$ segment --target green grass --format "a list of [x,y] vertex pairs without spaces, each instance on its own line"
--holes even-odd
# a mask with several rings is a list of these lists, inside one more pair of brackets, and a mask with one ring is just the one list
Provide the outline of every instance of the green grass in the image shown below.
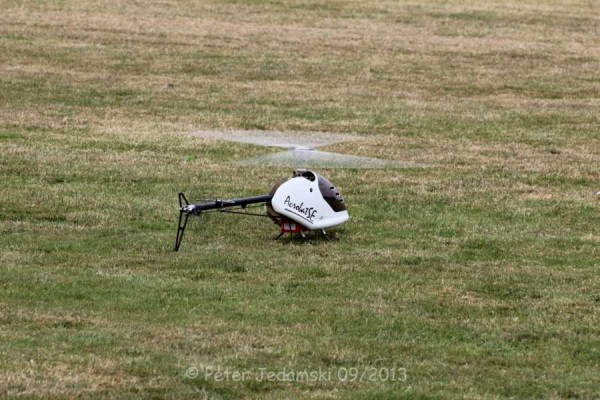
[[[600,154],[598,22],[600,7],[588,1],[549,2],[537,0],[513,3],[490,1],[408,3],[392,1],[251,1],[161,2],[0,0],[0,391],[2,397],[49,398],[368,398],[595,398],[599,396],[600,218],[597,199]],[[260,147],[188,137],[185,132],[205,129],[254,129],[345,132],[360,134],[365,140],[328,147],[331,151],[427,164],[428,168],[401,170],[322,170],[344,193],[352,217],[335,242],[314,240],[307,244],[272,242],[277,229],[269,220],[210,214],[191,222],[180,252],[172,253],[177,213],[176,194],[183,190],[199,198],[261,195],[292,172],[284,168],[242,167],[234,162],[271,151]],[[327,371],[330,379],[314,382],[259,381],[262,369],[273,372]],[[394,371],[399,378],[404,368],[407,379],[340,380],[348,371]],[[202,376],[207,369],[251,373],[243,382]],[[191,367],[201,374],[190,378]]]

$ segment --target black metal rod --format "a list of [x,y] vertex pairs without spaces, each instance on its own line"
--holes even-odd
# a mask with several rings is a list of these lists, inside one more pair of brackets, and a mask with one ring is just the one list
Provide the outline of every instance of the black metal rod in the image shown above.
[[180,209],[188,214],[197,215],[204,211],[215,210],[233,207],[244,207],[251,204],[264,203],[270,202],[272,199],[272,195],[264,195],[262,196],[258,196],[234,199],[221,200],[219,199],[214,201],[196,204],[191,204],[183,206]]

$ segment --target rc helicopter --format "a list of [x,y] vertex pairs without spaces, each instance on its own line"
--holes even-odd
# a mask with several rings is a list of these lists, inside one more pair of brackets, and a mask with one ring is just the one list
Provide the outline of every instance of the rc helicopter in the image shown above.
[[[420,165],[376,158],[355,156],[316,150],[314,149],[332,144],[360,140],[361,137],[354,135],[317,132],[295,132],[255,131],[201,131],[187,132],[189,136],[212,140],[230,141],[261,146],[283,148],[285,151],[242,161],[241,165],[283,166],[296,168],[292,177],[275,185],[267,195],[225,200],[219,199],[191,205],[184,193],[179,193],[179,219],[175,247],[175,252],[180,248],[184,233],[190,216],[197,216],[211,212],[217,212],[270,217],[281,229],[276,239],[287,233],[305,238],[305,233],[309,231],[317,231],[327,238],[326,229],[341,225],[349,219],[345,201],[339,191],[329,180],[307,168],[416,168]],[[264,205],[267,213],[261,214],[250,213],[246,209],[252,205],[258,206]]]
[[[179,218],[177,234],[175,244],[175,251],[179,250],[189,217],[215,211],[249,215],[265,216],[271,218],[280,228],[280,232],[276,239],[287,233],[300,235],[304,239],[306,231],[319,231],[327,238],[326,229],[340,225],[348,220],[349,216],[345,202],[338,190],[330,181],[315,172],[305,169],[295,169],[292,178],[283,181],[275,185],[267,195],[225,200],[218,199],[213,201],[190,205],[184,193],[179,193]],[[266,214],[256,214],[240,211],[251,205],[259,205],[263,203],[266,207]]]

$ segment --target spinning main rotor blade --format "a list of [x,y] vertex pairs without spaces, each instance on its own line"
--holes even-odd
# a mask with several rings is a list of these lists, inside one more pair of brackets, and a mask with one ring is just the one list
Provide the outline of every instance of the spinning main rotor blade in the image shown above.
[[288,149],[288,151],[249,159],[239,162],[245,165],[271,165],[297,167],[326,168],[420,168],[424,165],[414,164],[376,158],[356,156],[313,150],[315,148],[337,143],[360,140],[359,136],[344,134],[316,132],[286,132],[250,130],[252,131],[200,131],[190,132],[189,135],[208,139],[231,141],[269,147],[276,147]]
[[416,168],[421,167],[420,165],[375,158],[349,155],[313,150],[297,149],[248,159],[240,162],[241,164],[250,165],[272,165],[294,167],[321,168]]

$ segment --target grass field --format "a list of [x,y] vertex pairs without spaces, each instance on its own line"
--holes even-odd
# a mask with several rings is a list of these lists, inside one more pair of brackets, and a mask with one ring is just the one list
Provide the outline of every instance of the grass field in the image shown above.
[[[325,0],[134,1],[116,0],[0,0],[0,397],[47,398],[299,398],[600,398],[600,205],[594,195],[600,188],[600,4],[590,0],[459,1]],[[314,241],[309,244],[272,242],[277,228],[268,220],[214,214],[192,222],[180,252],[172,252],[177,216],[177,191],[223,197],[260,195],[292,171],[284,168],[240,167],[234,161],[268,153],[270,149],[185,136],[185,132],[204,129],[259,129],[355,133],[365,140],[331,146],[326,150],[431,165],[417,170],[322,170],[344,193],[352,217],[337,242]],[[288,379],[304,371],[329,373],[316,380]],[[268,371],[275,379],[260,379]]]

